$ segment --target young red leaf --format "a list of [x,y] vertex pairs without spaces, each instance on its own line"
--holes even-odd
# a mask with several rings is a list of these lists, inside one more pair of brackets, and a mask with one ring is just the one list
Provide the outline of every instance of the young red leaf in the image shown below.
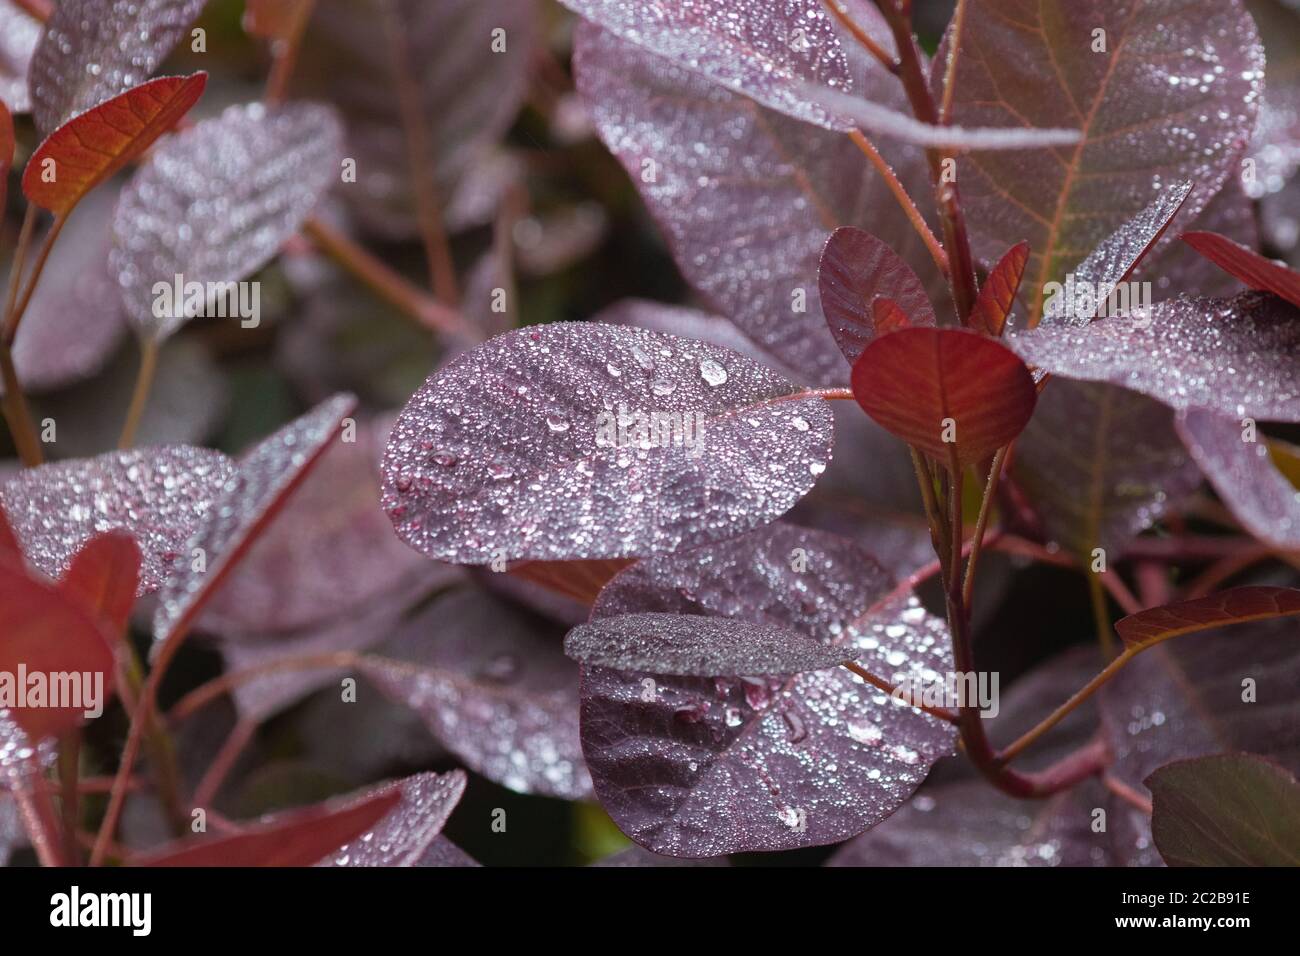
[[631,560],[607,559],[603,560],[547,561],[527,561],[510,568],[510,573],[588,605],[592,604],[603,587],[617,574],[631,564]]
[[907,315],[892,299],[881,297],[872,302],[872,318],[874,330],[877,335],[882,335],[899,329],[911,327],[912,324]]
[[356,397],[342,393],[329,399],[268,437],[240,458],[235,476],[225,484],[204,521],[186,545],[186,557],[198,554],[203,561],[188,560],[164,585],[153,621],[154,639],[160,643],[184,632],[266,525],[272,520],[338,435],[341,422],[355,407]]
[[137,86],[71,119],[50,134],[30,157],[21,183],[28,200],[64,218],[87,192],[113,175],[146,150],[160,136],[169,130],[198,100],[206,85],[207,73],[200,72],[187,77],[163,77]]
[[[0,630],[0,673],[8,677],[4,703],[0,705],[33,744],[81,725],[87,712],[106,702],[116,666],[112,642],[94,613],[50,583],[30,573],[19,563],[0,560],[0,606],[3,610],[3,626]],[[56,691],[56,674],[80,674],[83,700],[72,702],[81,706],[49,706],[54,699],[32,700],[31,676],[43,675],[48,693]],[[13,697],[19,692],[20,666],[28,676],[26,706]],[[0,740],[0,750],[10,742]]]
[[343,845],[372,829],[402,801],[402,791],[394,787],[339,808],[338,802],[321,804],[304,810],[295,810],[269,817],[237,834],[177,841],[137,861],[138,865],[149,867],[301,867],[315,864]]
[[60,592],[101,618],[111,639],[119,638],[124,634],[137,592],[141,562],[141,552],[133,537],[123,531],[109,531],[90,539],[72,558],[68,569],[59,584]]
[[1127,648],[1142,649],[1177,636],[1239,623],[1300,615],[1300,590],[1267,586],[1250,586],[1230,589],[1204,597],[1148,609],[1121,619],[1116,625],[1116,630]]
[[1028,241],[1021,241],[1007,251],[989,274],[979,293],[975,306],[969,318],[969,324],[974,328],[995,336],[1001,336],[1007,319],[1014,304],[1028,260],[1030,249]]
[[887,334],[869,344],[853,367],[851,383],[855,399],[874,420],[891,433],[946,464],[953,455],[958,466],[978,462],[1019,435],[1031,417],[1038,394],[1026,365],[1011,351],[994,340],[964,329],[910,328]]
[[1265,257],[1226,237],[1215,233],[1194,231],[1183,234],[1181,238],[1203,256],[1253,289],[1271,292],[1300,307],[1300,273]]
[[1249,753],[1230,753],[1179,761],[1165,765],[1144,780],[1152,794],[1152,836],[1167,865],[1227,867],[1254,866],[1300,866],[1300,785],[1293,774],[1270,760]]
[[869,342],[881,331],[876,320],[875,303],[882,297],[892,300],[911,324],[919,326],[936,326],[935,312],[920,280],[908,265],[885,242],[862,230],[852,227],[841,227],[831,234],[822,252],[818,268],[818,286],[823,311],[832,334],[850,364],[855,362]]

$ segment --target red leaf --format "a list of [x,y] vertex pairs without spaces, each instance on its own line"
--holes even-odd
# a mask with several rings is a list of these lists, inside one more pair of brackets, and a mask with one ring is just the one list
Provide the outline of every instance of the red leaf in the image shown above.
[[818,267],[818,283],[821,305],[831,332],[844,355],[852,365],[878,332],[874,320],[874,303],[881,297],[891,299],[908,319],[910,325],[933,326],[937,323],[933,308],[920,280],[907,263],[882,240],[860,229],[842,226],[830,236],[822,252]]
[[133,537],[124,531],[117,530],[98,535],[86,543],[72,558],[68,569],[59,584],[59,591],[92,613],[99,615],[107,626],[110,639],[115,639],[124,633],[134,602],[138,585],[142,558],[141,552]]
[[[945,463],[954,454],[959,467],[980,460],[1016,437],[1030,420],[1038,394],[1027,367],[1014,353],[996,341],[965,329],[908,328],[883,336],[869,344],[853,368],[851,382],[855,398],[868,415],[889,432]],[[952,425],[950,442],[943,441],[948,423]]]
[[[81,700],[82,706],[61,707],[37,706],[29,697],[28,706],[11,706],[11,716],[33,743],[50,736],[58,735],[80,725],[91,703],[104,704],[113,678],[115,660],[110,641],[90,612],[60,592],[54,585],[32,576],[20,564],[0,561],[0,606],[3,610],[3,628],[0,632],[0,672],[17,676],[21,665],[29,676],[42,674],[53,691],[51,675],[64,673],[103,674],[103,693],[99,701]],[[96,689],[82,681],[82,694],[91,694]]]
[[1116,630],[1126,646],[1132,648],[1144,648],[1177,636],[1234,624],[1300,614],[1300,590],[1278,587],[1251,586],[1230,589],[1205,597],[1145,610],[1121,619],[1116,625]]
[[16,558],[21,565],[23,558],[21,548],[5,514],[4,509],[0,506],[0,559],[11,558]]
[[1181,238],[1203,256],[1251,288],[1271,292],[1300,307],[1300,273],[1281,265],[1226,237],[1213,232],[1187,232]]
[[[83,196],[141,154],[161,135],[173,126],[196,102],[204,90],[208,74],[200,72],[187,77],[162,77],[133,88],[71,119],[52,133],[34,152],[24,172],[23,191],[30,201],[64,217]],[[47,159],[53,161],[54,181],[45,181]]]
[[526,561],[509,569],[512,574],[588,605],[593,604],[600,590],[616,575],[634,562],[626,559],[594,559],[589,560],[555,561]]
[[970,326],[996,336],[1001,336],[1008,316],[1013,306],[1029,258],[1030,248],[1028,241],[1022,241],[1007,251],[990,273],[979,294],[969,319]]
[[879,297],[872,304],[872,316],[875,333],[879,335],[905,328],[911,327],[911,322],[901,308],[894,300],[884,297]]
[[180,840],[139,861],[139,865],[153,867],[248,867],[300,867],[312,865],[334,850],[369,830],[400,803],[401,789],[395,787],[338,809],[338,805],[323,804],[277,815],[236,834],[223,836]]

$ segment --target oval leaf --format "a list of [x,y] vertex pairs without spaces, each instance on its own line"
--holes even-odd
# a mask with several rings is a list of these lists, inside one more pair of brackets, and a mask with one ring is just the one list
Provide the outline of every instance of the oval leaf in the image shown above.
[[1295,305],[1300,306],[1300,273],[1265,257],[1224,236],[1209,232],[1187,232],[1180,237],[1199,253],[1253,289],[1275,293]]
[[163,77],[133,88],[73,118],[52,132],[30,157],[22,179],[23,191],[29,200],[61,217],[66,216],[82,197],[134,159],[186,114],[203,92],[208,74],[200,72],[188,77]]
[[[881,821],[905,801],[936,759],[951,752],[955,732],[948,724],[910,709],[841,667],[779,679],[706,679],[584,666],[582,680],[583,749],[601,803],[627,835],[653,852],[695,858],[749,850],[778,850],[837,842]],[[895,587],[889,574],[845,538],[780,524],[716,546],[640,561],[609,584],[593,611],[593,623],[626,614],[659,613],[723,618],[796,631],[823,644],[847,649],[884,680],[929,679],[952,668],[944,626],[912,600],[902,597],[866,613]]]
[[247,549],[337,437],[342,420],[355,408],[355,397],[344,394],[329,399],[271,435],[242,456],[235,474],[226,481],[205,519],[185,545],[185,556],[201,555],[203,561],[187,560],[163,587],[152,623],[155,641],[161,642],[183,634]]
[[1045,327],[1010,337],[1007,345],[1031,365],[1065,378],[1113,383],[1148,395],[1176,409],[1205,408],[1236,416],[1243,414],[1267,420],[1300,422],[1300,388],[1294,372],[1300,359],[1300,310],[1267,293],[1248,292],[1228,300],[1180,296],[1128,317],[1103,318],[1083,328]]
[[1249,586],[1230,589],[1204,597],[1148,609],[1121,619],[1114,625],[1126,648],[1143,649],[1174,637],[1233,624],[1300,615],[1300,590],[1275,587]]
[[202,9],[207,0],[60,0],[47,24],[33,56],[28,77],[37,128],[46,135],[73,117],[142,83],[159,66]]
[[911,324],[921,326],[936,326],[936,320],[932,305],[919,279],[909,266],[884,242],[865,231],[852,227],[841,227],[830,236],[822,253],[818,269],[818,283],[822,306],[832,335],[851,365],[877,333],[874,305],[882,296],[898,306]]
[[959,466],[979,462],[1016,437],[1030,419],[1038,395],[1028,369],[1008,348],[989,338],[963,329],[912,328],[894,332],[872,341],[854,365],[851,379],[854,396],[863,409],[880,425],[904,441],[945,463],[952,455]]
[[1251,533],[1283,550],[1300,552],[1300,490],[1273,465],[1266,442],[1246,439],[1255,437],[1253,423],[1206,410],[1190,409],[1177,416],[1176,427],[1188,450],[1226,505]]
[[1239,867],[1244,866],[1300,866],[1300,784],[1292,774],[1269,760],[1242,752],[1174,762],[1155,771],[1144,781],[1153,794],[1152,834],[1163,859],[1171,866]]
[[[274,108],[254,104],[230,107],[217,118],[204,120],[165,142],[136,173],[122,194],[114,218],[115,243],[110,258],[128,318],[144,336],[164,340],[196,314],[235,314],[229,303],[209,284],[234,283],[264,266],[299,228],[338,174],[342,130],[331,109],[314,104],[296,103]],[[167,289],[160,305],[157,282]]]
[[1014,304],[1028,260],[1030,248],[1028,242],[1022,241],[1009,249],[990,272],[979,293],[969,321],[971,327],[997,337],[1001,336]]
[[232,461],[218,452],[184,446],[164,446],[105,454],[98,457],[45,465],[20,472],[0,487],[0,499],[29,562],[49,577],[58,578],[65,574],[75,553],[95,535],[119,528],[135,538],[143,555],[139,587],[141,595],[158,589],[185,553],[185,543],[236,470]]
[[765,676],[780,677],[837,666],[857,657],[852,648],[828,645],[790,629],[721,618],[654,613],[642,613],[604,618],[571,630],[565,640],[565,653],[582,664],[679,676]]
[[555,323],[504,334],[456,360],[432,377],[413,397],[395,424],[384,464],[384,503],[400,536],[418,551],[446,561],[485,564],[497,558],[553,560],[619,558],[675,550],[738,534],[779,517],[810,489],[830,458],[832,416],[825,401],[742,356],[714,346],[649,331],[588,323]]

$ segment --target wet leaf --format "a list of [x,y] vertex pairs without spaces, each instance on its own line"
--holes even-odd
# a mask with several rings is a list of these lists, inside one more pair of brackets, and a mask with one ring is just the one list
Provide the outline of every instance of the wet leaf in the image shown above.
[[423,719],[430,732],[473,770],[514,791],[581,800],[592,792],[578,737],[577,667],[563,656],[556,630],[478,591],[464,590],[448,595],[409,620],[389,643],[378,649],[379,658],[364,658],[361,671],[387,696],[412,708]]
[[857,657],[852,649],[825,644],[791,629],[728,619],[658,613],[611,616],[573,629],[565,639],[565,654],[585,665],[679,676],[759,676],[782,677],[836,666]]
[[[295,103],[273,108],[252,104],[230,107],[218,117],[202,121],[165,142],[136,173],[121,195],[114,219],[115,243],[110,257],[128,319],[141,334],[161,341],[197,314],[230,314],[229,299],[216,300],[211,283],[236,283],[265,265],[298,229],[338,174],[342,131],[332,111],[317,104]],[[184,287],[179,302],[174,290],[176,283],[205,283],[204,295],[193,295]],[[170,294],[160,300],[156,284],[164,282]],[[243,322],[260,316],[238,316]]]
[[1001,336],[1014,304],[1029,257],[1029,243],[1022,241],[1009,249],[991,270],[980,291],[969,321],[970,326],[996,336]]
[[486,564],[498,558],[554,560],[620,558],[674,550],[738,534],[778,517],[811,487],[830,457],[831,413],[824,401],[744,357],[707,344],[631,328],[590,324],[555,323],[506,333],[454,361],[432,377],[410,401],[394,427],[384,465],[384,504],[401,538],[428,556],[459,563]]
[[356,399],[344,393],[326,401],[267,438],[240,457],[236,472],[223,484],[206,517],[184,546],[185,556],[200,555],[203,561],[187,560],[163,587],[153,621],[154,639],[160,643],[184,632],[270,520],[276,515],[332,442],[339,439],[341,421],[354,409]]
[[201,96],[207,81],[207,74],[200,72],[188,77],[164,77],[144,83],[75,116],[49,134],[29,159],[23,178],[23,190],[29,201],[60,216],[66,216],[86,194],[130,163],[182,118]]
[[[1108,236],[1152,201],[1152,193],[1189,180],[1197,184],[1186,202],[1190,217],[1199,213],[1227,179],[1252,132],[1263,87],[1264,55],[1253,23],[1239,3],[1216,0],[1173,0],[1167,3],[1114,3],[1101,0],[1049,0],[1036,4],[1014,4],[1004,0],[975,0],[967,5],[956,62],[952,121],[957,125],[1040,128],[1077,127],[1086,138],[1075,147],[1017,152],[981,152],[958,159],[958,176],[976,255],[988,261],[1022,238],[1031,242],[1031,256],[1022,291],[1030,327],[1036,323],[1046,282],[1059,281]],[[1101,30],[1106,52],[1092,52]],[[935,60],[944,64],[951,35]]]
[[184,446],[165,446],[108,453],[98,457],[45,465],[18,473],[0,487],[0,500],[29,562],[48,576],[58,578],[67,571],[73,555],[95,535],[118,528],[135,537],[143,556],[140,578],[141,594],[157,590],[180,562],[188,562],[187,539],[204,518],[235,471],[232,461],[218,452]]
[[1154,247],[1193,191],[1193,183],[1189,181],[1181,184],[1175,184],[1160,192],[1148,206],[1099,243],[1071,272],[1076,283],[1089,285],[1091,305],[1079,310],[1077,302],[1066,293],[1051,296],[1044,304],[1043,324],[1086,326],[1101,312],[1112,316],[1117,308],[1131,308],[1127,294],[1111,302],[1112,294],[1127,280],[1144,256]]
[[[951,726],[892,700],[843,668],[806,673],[785,680],[675,677],[586,666],[582,680],[583,748],[601,803],[627,835],[653,852],[692,858],[749,850],[775,850],[837,842],[881,821],[905,801],[936,759],[951,752],[954,736]],[[887,680],[930,679],[951,668],[944,625],[906,597],[865,613],[894,587],[889,574],[845,538],[779,524],[731,541],[685,553],[642,560],[608,585],[593,611],[593,622],[633,612],[701,615],[795,630],[823,643],[851,648],[869,670]]]
[[702,341],[738,352],[758,362],[768,364],[787,377],[797,378],[748,338],[728,319],[694,308],[670,305],[639,299],[624,299],[600,311],[591,321],[615,325],[625,325]]
[[61,0],[46,25],[31,62],[28,78],[37,128],[46,136],[74,116],[143,83],[159,66],[199,14],[207,0]]
[[[657,7],[651,17],[640,5],[622,0],[562,0],[575,12],[624,39],[639,45],[678,67],[686,67],[729,89],[796,118],[834,130],[849,130],[857,124],[837,106],[828,109],[821,101],[827,88],[870,98],[874,84],[881,84],[886,74],[818,0],[794,0],[776,5],[758,0],[698,0]],[[877,10],[865,0],[848,0],[842,5],[854,20],[883,47],[893,51],[892,38]]]
[[1115,623],[1116,630],[1127,648],[1143,649],[1174,637],[1240,623],[1300,615],[1300,590],[1275,587],[1247,586],[1228,589],[1203,597],[1152,608],[1128,616]]
[[[25,705],[0,708],[6,720],[0,721],[0,771],[8,771],[11,753],[81,725],[95,705],[106,705],[113,683],[116,661],[111,641],[95,614],[52,584],[33,576],[17,563],[0,560],[0,606],[5,609],[3,630],[0,634],[0,672],[6,676],[7,696],[17,693],[21,667],[27,675],[45,674],[44,692],[29,679],[25,685]],[[51,706],[53,699],[43,696],[61,690],[52,684],[54,674],[81,674],[82,707]],[[4,725],[17,725],[16,735]],[[94,696],[102,688],[102,699]],[[40,692],[40,700],[30,696]]]
[[1058,376],[1087,381],[1107,382],[1141,392],[1177,409],[1202,408],[1232,415],[1246,414],[1266,420],[1300,421],[1300,385],[1294,373],[1300,350],[1300,315],[1296,308],[1272,296],[1250,292],[1227,300],[1180,295],[1130,317],[1103,318],[1084,328],[1045,327],[1010,337],[1006,344],[1028,363]]
[[[432,176],[432,194],[447,208],[486,162],[489,148],[503,137],[526,97],[531,57],[541,33],[536,3],[526,0],[318,0],[304,36],[291,88],[292,95],[325,101],[337,107],[346,122],[347,156],[357,159],[358,179],[342,193],[367,229],[393,239],[418,236],[416,185],[402,119],[401,88],[408,83],[422,124],[417,134],[427,157],[421,172]],[[465,213],[444,208],[449,229]],[[393,35],[400,37],[405,49],[394,51]],[[404,62],[411,72],[403,78],[397,74]]]
[[1186,245],[1171,238],[1189,229],[1219,232],[1248,247],[1257,248],[1260,242],[1260,229],[1256,221],[1255,204],[1248,198],[1238,176],[1231,176],[1199,215],[1189,216],[1186,207],[1175,216],[1158,247],[1141,261],[1130,278],[1134,281],[1151,282],[1155,301],[1179,294],[1230,297],[1243,291],[1242,284]]
[[444,836],[439,835],[433,842],[416,865],[420,867],[457,868],[474,868],[482,866],[458,846]]
[[854,364],[852,376],[853,395],[868,415],[891,433],[944,463],[953,455],[960,466],[980,461],[1016,437],[1030,419],[1038,395],[1028,370],[1015,354],[994,340],[963,329],[908,328],[874,339]]
[[[922,242],[879,175],[847,136],[810,126],[723,89],[698,74],[587,25],[579,25],[575,40],[575,81],[603,141],[625,167],[663,231],[683,277],[701,292],[709,308],[734,322],[756,345],[813,384],[844,384],[843,358],[828,330],[817,290],[817,265],[828,233],[842,225],[860,226],[890,245],[934,291],[944,287]],[[924,195],[930,186],[922,154],[916,147],[883,144],[881,153],[915,195]],[[906,108],[900,85],[894,77],[872,75],[862,94],[878,102]]]
[[376,789],[374,795],[399,791],[402,801],[372,828],[337,849],[331,857],[316,864],[324,866],[379,867],[407,867],[424,864],[423,860],[464,792],[467,777],[462,770],[454,770],[446,774],[422,773]]
[[1254,536],[1284,550],[1300,551],[1300,490],[1273,466],[1266,443],[1245,441],[1247,431],[1239,419],[1209,411],[1192,409],[1184,412],[1176,419],[1176,427],[1190,453],[1229,509]]
[[275,520],[255,542],[205,608],[201,627],[217,633],[250,632],[286,632],[336,623],[389,594],[409,590],[416,579],[429,581],[436,567],[398,540],[380,504],[379,467],[392,416],[357,422],[355,440],[332,443]]
[[1293,775],[1269,760],[1243,752],[1175,762],[1158,769],[1145,780],[1153,795],[1152,831],[1158,849],[1169,866],[1300,866],[1300,784]]
[[236,834],[180,840],[133,862],[137,865],[152,867],[239,866],[276,867],[299,867],[312,865],[348,842],[371,830],[400,804],[403,795],[398,788],[390,788],[358,800],[340,800],[266,817]]
[[125,633],[138,590],[141,556],[139,546],[130,534],[120,530],[103,533],[92,538],[71,558],[68,570],[59,583],[59,592],[102,620],[106,635],[112,641]]
[[1188,498],[1201,485],[1201,476],[1173,428],[1173,412],[1141,394],[1111,385],[1053,379],[1041,393],[1032,419],[1015,445],[1011,474],[1041,519],[1048,536],[1076,556],[1090,559],[1093,548],[1103,548],[1108,555],[1118,556],[1130,541]]
[[1280,263],[1273,261],[1226,237],[1209,232],[1187,232],[1180,237],[1198,252],[1244,283],[1250,288],[1273,293],[1300,307],[1300,274]]
[[1293,772],[1300,770],[1300,705],[1293,690],[1300,677],[1300,649],[1294,620],[1258,621],[1185,636],[1158,645],[1136,656],[1099,694],[1103,721],[1115,759],[1110,772],[1129,786],[1140,789],[1143,780],[1157,768],[1174,760],[1220,753],[1226,750],[1244,750],[1271,757]]
[[28,79],[29,65],[42,31],[41,23],[21,9],[11,0],[3,0],[0,4],[0,100],[15,114],[28,112],[32,107],[28,91]]
[[726,857],[720,857],[695,860],[689,860],[653,853],[639,846],[632,846],[590,864],[595,867],[607,868],[611,867],[618,868],[674,867],[695,866],[722,867],[730,865]]
[[851,366],[876,335],[875,304],[882,298],[892,301],[912,325],[932,326],[936,324],[935,314],[924,288],[914,272],[886,243],[864,231],[853,227],[841,227],[830,236],[821,255],[818,271],[818,282],[822,308],[833,336]]

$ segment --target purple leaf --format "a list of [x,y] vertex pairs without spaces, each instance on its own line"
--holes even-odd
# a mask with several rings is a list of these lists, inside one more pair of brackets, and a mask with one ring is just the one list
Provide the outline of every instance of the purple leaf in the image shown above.
[[1043,325],[1065,324],[1075,326],[1087,326],[1108,302],[1115,289],[1127,279],[1139,262],[1156,244],[1192,192],[1193,183],[1189,181],[1180,185],[1175,184],[1161,191],[1149,205],[1107,237],[1071,271],[1076,282],[1087,283],[1092,287],[1094,307],[1080,312],[1072,299],[1063,294],[1052,297],[1044,304]]
[[[99,371],[113,354],[125,333],[125,322],[116,301],[116,287],[107,265],[114,191],[108,189],[88,195],[82,202],[73,228],[60,235],[25,314],[14,341],[13,358],[24,392],[40,392],[62,387]],[[72,423],[68,419],[58,418],[62,430]]]
[[[871,98],[888,74],[847,32],[818,0],[790,0],[777,4],[754,0],[694,0],[655,7],[652,15],[643,5],[627,0],[562,0],[571,9],[614,34],[652,52],[678,67],[686,67],[716,83],[793,117],[834,130],[846,131],[855,125],[838,104],[828,109],[821,101],[826,88]],[[892,39],[878,11],[866,0],[844,0],[842,5],[850,17],[886,49],[893,51]]]
[[[843,359],[827,329],[817,291],[817,265],[827,234],[843,224],[861,226],[888,244],[935,290],[944,288],[926,249],[879,175],[847,136],[811,127],[723,89],[703,77],[601,31],[581,25],[575,40],[576,82],[604,142],[623,164],[662,228],[683,276],[703,294],[712,310],[731,320],[758,346],[814,384],[844,384]],[[883,153],[915,195],[930,188],[922,153],[914,147],[892,147]],[[873,82],[871,99],[899,107],[905,102],[896,78]]]
[[832,417],[827,403],[748,359],[715,346],[643,330],[586,323],[555,323],[507,333],[459,358],[433,376],[411,400],[395,424],[384,465],[384,504],[401,538],[428,556],[454,562],[486,564],[497,558],[558,560],[630,557],[681,549],[739,534],[777,518],[810,489],[830,458]]
[[373,789],[372,795],[395,789],[402,794],[399,804],[369,830],[340,847],[315,865],[341,867],[409,867],[424,864],[423,859],[438,837],[442,828],[464,792],[467,780],[464,771],[454,770],[446,774],[424,773]]
[[565,654],[585,665],[677,676],[715,677],[735,675],[781,677],[829,668],[856,659],[852,650],[825,644],[791,629],[721,618],[655,613],[612,616],[573,629],[565,639]]
[[[623,831],[649,850],[674,856],[703,857],[748,850],[777,850],[840,841],[877,823],[904,802],[935,760],[951,752],[954,734],[950,725],[906,707],[840,667],[784,679],[685,678],[586,666],[582,684],[583,747],[600,801]],[[945,628],[913,599],[897,598],[869,614],[865,613],[894,587],[890,575],[847,540],[823,533],[779,524],[747,536],[691,552],[643,560],[610,582],[593,611],[593,621],[623,614],[652,612],[704,615],[796,630],[821,642],[850,648],[868,669],[887,680],[931,679],[951,668]]]
[[213,596],[203,615],[201,627],[218,633],[291,631],[333,624],[387,594],[410,589],[414,580],[428,581],[437,568],[398,540],[380,505],[380,461],[392,421],[392,415],[357,423],[355,440],[331,446],[272,525],[254,543],[237,568]]
[[1287,0],[1253,0],[1248,4],[1265,44],[1267,64],[1265,90],[1258,123],[1250,147],[1250,156],[1255,161],[1254,176],[1244,183],[1251,198],[1263,200],[1282,191],[1300,168],[1300,55],[1292,39],[1300,25],[1299,9]]
[[458,846],[444,836],[438,835],[434,840],[421,858],[415,865],[419,867],[458,868],[474,868],[482,866]]
[[1153,770],[1174,760],[1240,749],[1272,757],[1293,772],[1300,768],[1300,703],[1293,692],[1300,675],[1300,649],[1294,621],[1278,619],[1183,636],[1158,645],[1138,655],[1101,691],[1100,704],[1114,758],[1111,773],[1136,789]]
[[[234,283],[263,267],[298,229],[338,174],[342,130],[330,109],[318,105],[297,103],[270,109],[258,104],[230,107],[217,118],[205,120],[164,142],[137,172],[121,195],[114,219],[115,242],[109,262],[118,280],[127,316],[142,336],[166,339],[197,314],[232,314],[228,298],[216,299],[209,283]],[[185,283],[205,283],[204,295],[192,295]],[[154,285],[164,283],[169,293],[161,297]],[[259,316],[239,315],[241,322],[259,320]],[[173,290],[181,282],[181,297]]]
[[898,306],[913,325],[933,326],[937,324],[933,308],[921,282],[909,266],[884,242],[872,235],[854,227],[843,227],[834,231],[826,243],[818,266],[818,284],[822,307],[832,334],[851,366],[876,334],[873,307],[878,298],[887,298]]
[[[492,162],[486,150],[507,131],[526,95],[531,57],[541,33],[537,5],[527,0],[319,0],[304,35],[299,63],[291,87],[294,95],[329,102],[344,116],[349,156],[357,159],[358,182],[342,192],[367,228],[394,240],[418,236],[417,202],[407,135],[403,129],[401,91],[408,83],[421,124],[417,134],[427,155],[424,171],[432,176],[432,192],[445,204],[464,199],[460,189],[473,187],[472,178]],[[446,210],[448,229],[477,217],[455,208]],[[502,30],[503,50],[497,48],[497,29]],[[394,35],[404,44],[404,50],[394,50]]]
[[213,509],[223,487],[235,474],[234,462],[218,452],[181,445],[114,452],[97,457],[45,465],[18,473],[0,487],[0,501],[29,563],[51,578],[62,577],[74,553],[93,536],[116,528],[132,534],[141,548],[140,594],[159,589],[178,564],[188,564],[187,539]]
[[[1159,247],[1142,260],[1131,277],[1134,281],[1152,282],[1155,301],[1179,294],[1227,297],[1240,293],[1244,286],[1181,242],[1169,240],[1159,243]],[[1217,232],[1251,248],[1258,248],[1260,240],[1254,205],[1244,191],[1238,177],[1232,176],[1198,216],[1189,216],[1185,208],[1176,215],[1166,235],[1174,237],[1189,229]]]
[[206,0],[61,0],[47,23],[31,62],[28,78],[36,127],[45,136],[73,117],[145,81],[166,57],[204,7]]
[[1065,326],[1041,328],[1010,337],[1006,343],[1029,364],[1064,378],[1113,383],[1148,395],[1176,409],[1203,408],[1233,415],[1246,414],[1266,420],[1300,422],[1300,389],[1294,372],[1300,352],[1300,310],[1275,297],[1259,293],[1245,293],[1229,300],[1179,296],[1131,316],[1103,319],[1081,329]]
[[1254,441],[1254,425],[1246,427],[1238,418],[1200,409],[1190,409],[1177,416],[1176,427],[1187,448],[1226,505],[1254,536],[1284,551],[1300,551],[1300,491],[1272,464],[1267,444],[1262,440]]
[[[181,571],[170,579],[162,591],[153,620],[154,641],[163,642],[184,632],[251,544],[338,435],[341,422],[355,406],[355,399],[347,394],[336,396],[285,426],[241,456],[236,473],[225,482],[203,522],[186,544]],[[190,560],[197,552],[203,560]]]
[[[668,305],[641,299],[624,299],[602,310],[593,317],[592,322],[635,327],[701,341],[737,352],[760,363],[773,364],[773,359],[749,339],[729,320],[703,311],[687,307]],[[796,377],[783,367],[773,367],[791,379]]]
[[31,102],[28,91],[28,77],[29,65],[42,31],[40,23],[10,0],[3,0],[0,4],[0,98],[14,114],[25,113],[31,109]]
[[724,867],[730,865],[729,861],[724,857],[689,860],[653,853],[639,846],[632,846],[590,864],[594,867],[609,868],[683,867],[688,866]]
[[[1027,238],[1032,253],[1022,289],[1029,327],[1037,323],[1047,282],[1059,281],[1108,236],[1151,202],[1153,185],[1163,189],[1191,180],[1197,185],[1186,202],[1189,218],[1198,214],[1225,182],[1253,130],[1263,85],[1264,56],[1253,22],[1237,0],[1174,0],[1164,3],[1050,0],[1035,4],[1012,4],[1004,0],[972,0],[967,4],[956,59],[952,122],[961,126],[1079,128],[1085,137],[1077,146],[1050,150],[976,153],[958,160],[958,174],[974,249],[978,257],[991,261],[1010,245]],[[935,61],[946,65],[951,31]],[[1100,31],[1106,51],[1093,52]]]
[[389,644],[379,649],[381,657],[363,659],[362,672],[389,698],[407,705],[421,716],[431,733],[475,771],[516,792],[580,799],[590,796],[591,786],[578,738],[577,667],[563,656],[558,638],[544,633],[537,621],[480,592],[466,590],[449,594],[406,623]]
[[1092,550],[1100,547],[1117,556],[1131,540],[1189,497],[1200,485],[1200,475],[1173,429],[1173,414],[1168,408],[1138,393],[1110,385],[1056,379],[1043,390],[1034,415],[1015,447],[1013,475],[1041,518],[1048,536],[1076,556],[1089,557]]

